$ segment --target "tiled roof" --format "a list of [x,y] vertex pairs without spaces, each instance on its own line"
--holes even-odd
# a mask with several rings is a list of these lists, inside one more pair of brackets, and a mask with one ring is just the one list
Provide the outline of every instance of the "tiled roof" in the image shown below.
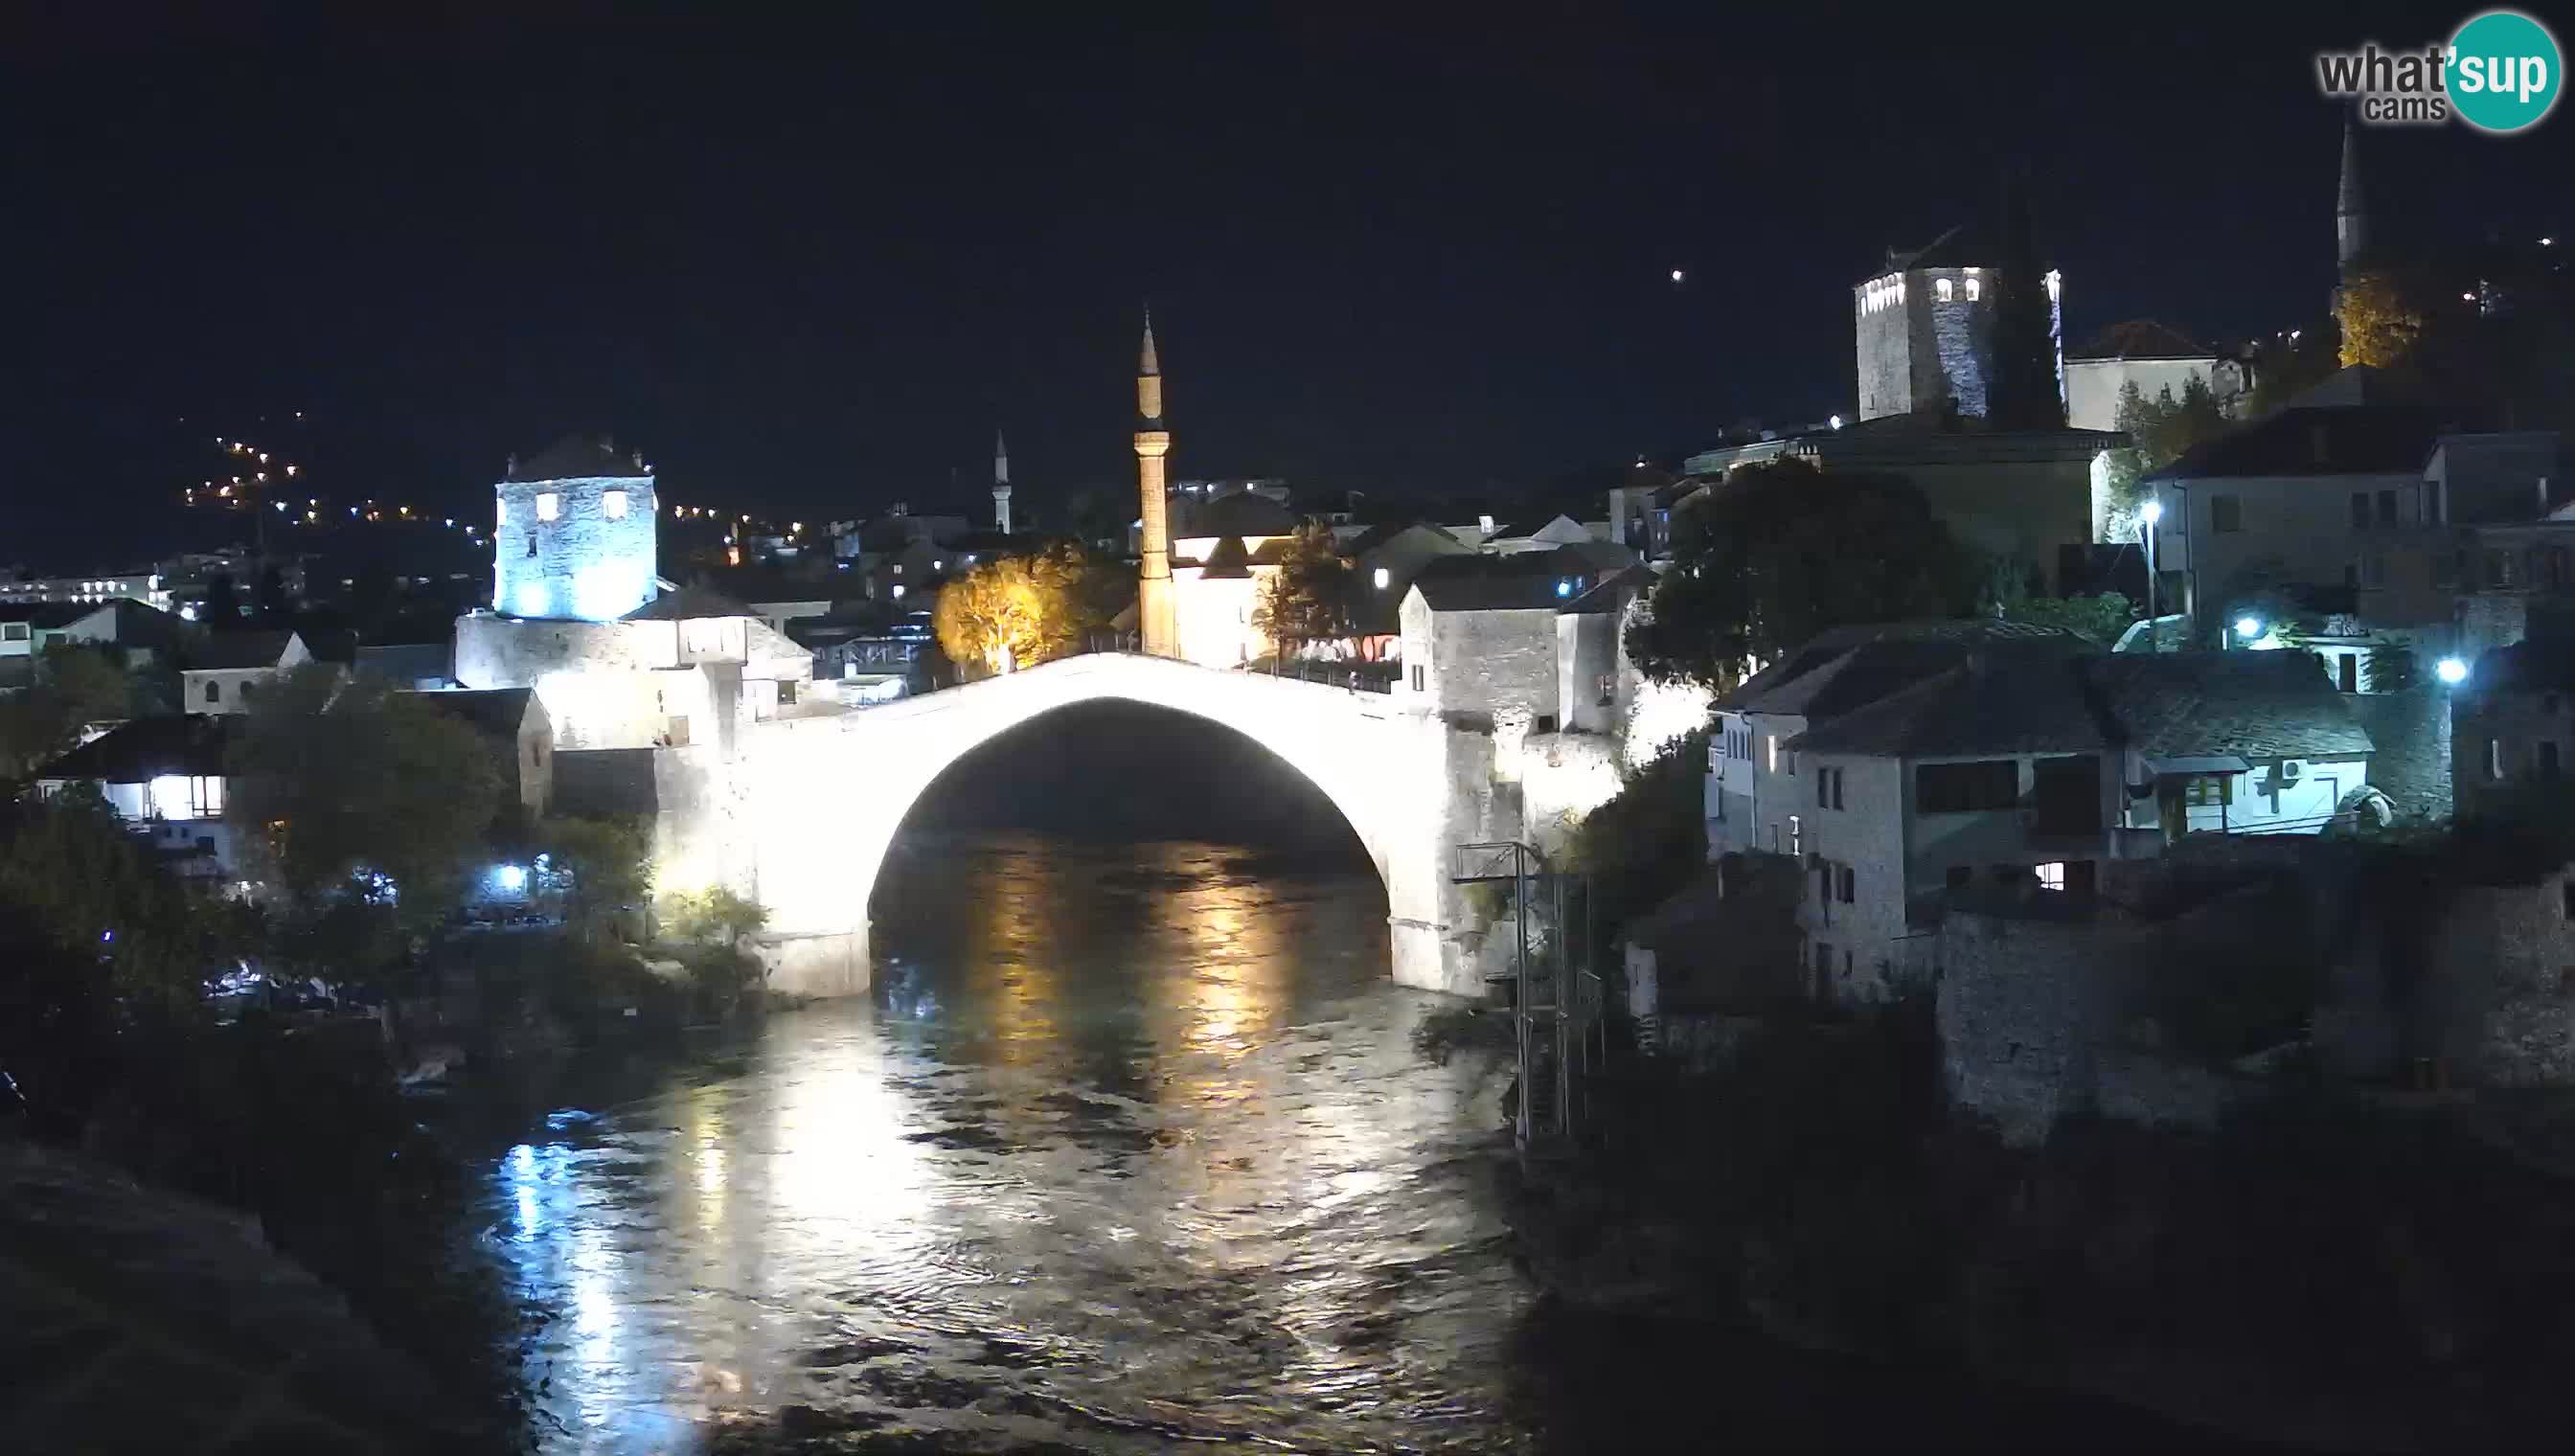
[[2425,407],[2373,405],[2343,408],[2290,407],[2195,447],[2153,478],[2180,480],[2286,476],[2413,473],[2420,471],[2449,422],[2441,411]]
[[2372,752],[2373,745],[2312,654],[2294,651],[2243,651],[2218,653],[2120,654],[2092,659],[2085,676],[2131,747],[2151,755],[2174,756],[2232,754],[2250,759]]
[[43,768],[36,776],[46,780],[92,780],[117,783],[144,782],[161,775],[224,775],[227,746],[245,719],[234,715],[184,715],[135,719],[68,752]]
[[2096,360],[2123,359],[2146,360],[2215,358],[2216,351],[2194,340],[2176,328],[2154,321],[2139,319],[2109,325],[2079,347],[2065,351],[2067,360]]
[[1852,710],[1962,663],[1971,649],[2000,643],[2032,643],[2071,657],[2086,650],[2085,641],[2061,630],[1985,619],[1946,619],[1856,626],[1830,630],[1717,700],[1715,707],[1734,711],[1804,715],[1815,722]]
[[659,595],[651,602],[626,615],[623,621],[687,621],[755,616],[748,607],[723,594],[710,589],[692,586]]
[[[1563,549],[1501,556],[1483,555],[1444,557],[1425,563],[1412,584],[1433,612],[1561,609],[1573,592],[1586,588],[1598,569]],[[1558,583],[1578,580],[1584,584],[1558,597]]]
[[1911,756],[2096,751],[2111,744],[2115,733],[2087,693],[2080,674],[2081,660],[2047,644],[2022,643],[1977,650],[1945,670],[1861,708],[1825,720],[1790,740],[1796,750]]
[[289,630],[219,632],[211,634],[188,650],[184,666],[190,670],[243,670],[273,668],[279,664],[296,634]]
[[633,454],[619,454],[608,442],[578,434],[568,435],[533,456],[516,462],[508,478],[525,482],[594,478],[634,479],[651,476],[650,467],[638,465]]

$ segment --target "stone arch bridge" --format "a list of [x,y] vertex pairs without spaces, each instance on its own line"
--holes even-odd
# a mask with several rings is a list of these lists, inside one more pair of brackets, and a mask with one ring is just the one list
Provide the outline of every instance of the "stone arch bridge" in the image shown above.
[[656,851],[668,883],[728,883],[766,905],[772,919],[761,944],[776,989],[808,995],[855,994],[869,985],[868,904],[891,841],[910,810],[939,775],[978,745],[1056,710],[1108,699],[1164,707],[1233,729],[1273,752],[1313,784],[1349,822],[1382,879],[1388,899],[1392,974],[1402,984],[1461,993],[1481,990],[1462,897],[1448,877],[1451,844],[1517,831],[1517,822],[1496,822],[1492,731],[1453,724],[1396,698],[1129,654],[1085,655],[866,711],[747,724],[724,758],[709,748],[667,752]]

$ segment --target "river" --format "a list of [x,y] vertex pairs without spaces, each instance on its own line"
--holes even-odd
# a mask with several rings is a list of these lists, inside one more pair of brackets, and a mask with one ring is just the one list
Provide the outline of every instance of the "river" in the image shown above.
[[1785,1351],[1753,1338],[1570,1317],[1540,1309],[1509,1258],[1491,1178],[1502,1080],[1490,1053],[1462,1052],[1437,1065],[1414,1050],[1412,1029],[1437,1000],[1387,981],[1383,898],[1364,862],[1187,842],[1119,843],[986,834],[911,838],[877,905],[875,994],[772,1017],[755,1036],[572,1096],[478,1165],[483,1240],[542,1324],[525,1363],[547,1450],[620,1453],[766,1450],[820,1438],[822,1449],[928,1451],[1552,1451],[1636,1449],[1645,1428],[1723,1430],[1734,1446],[1863,1445],[1930,1434],[2004,1445],[2053,1430],[2097,1448],[2152,1434],[2126,1418]]

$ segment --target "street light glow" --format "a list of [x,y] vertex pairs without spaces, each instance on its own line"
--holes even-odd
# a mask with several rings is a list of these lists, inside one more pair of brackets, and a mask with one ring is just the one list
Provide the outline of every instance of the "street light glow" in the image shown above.
[[2141,519],[2150,527],[2158,525],[2164,513],[2160,500],[2150,500],[2141,505],[2140,512]]
[[2444,657],[2438,661],[2435,671],[2439,681],[2446,686],[2456,686],[2464,682],[2468,675],[2468,667],[2462,659],[2455,657]]
[[2262,624],[2258,619],[2247,616],[2238,618],[2234,624],[2234,629],[2238,637],[2247,640],[2258,638],[2262,632]]

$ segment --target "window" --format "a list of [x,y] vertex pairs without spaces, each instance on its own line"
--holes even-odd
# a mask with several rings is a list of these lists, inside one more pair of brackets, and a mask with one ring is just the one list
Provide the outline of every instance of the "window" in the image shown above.
[[1829,783],[1832,769],[1820,769],[1814,776],[1816,801],[1817,807],[1829,807]]
[[1833,968],[1831,946],[1818,940],[1814,945],[1814,955],[1815,969],[1819,978],[1830,976]]
[[245,681],[240,687],[238,696],[240,701],[246,704],[253,700],[256,695],[257,686],[255,682]]
[[2500,738],[2489,737],[2485,744],[2485,777],[2489,780],[2500,780],[2503,776],[2503,742]]
[[1936,297],[1939,302],[1946,303],[1953,301],[1954,287],[1952,280],[1943,278],[1936,281],[1935,286]]
[[2360,661],[2359,654],[2339,654],[2336,659],[2337,673],[2337,691],[2346,694],[2356,694],[2359,690],[2358,670]]
[[2366,492],[2353,492],[2349,497],[2351,524],[2355,529],[2367,529],[2371,523],[2370,501]]
[[2184,780],[2183,798],[2186,805],[2207,807],[2231,805],[2234,774],[2191,775]]
[[1768,771],[1777,772],[1780,766],[1779,741],[1777,734],[1770,734],[1766,736],[1767,758]]
[[1425,671],[1423,667],[1416,665],[1409,669],[1411,691],[1418,693],[1425,691]]
[[532,533],[527,540],[524,555],[529,558],[536,558],[539,554],[538,545],[535,537]]
[[1966,300],[1971,303],[1978,301],[1981,295],[1981,278],[1971,276],[1964,280],[1965,296]]
[[1789,815],[1787,821],[1787,826],[1789,837],[1789,854],[1793,858],[1802,856],[1802,821],[1799,815]]
[[13,642],[25,642],[29,640],[29,624],[25,623],[0,624],[0,641]]
[[1554,715],[1537,716],[1533,722],[1531,731],[1536,734],[1551,734],[1557,731],[1557,722]]
[[1836,767],[1831,771],[1832,793],[1832,807],[1839,809],[1844,808],[1843,779],[1843,769]]
[[2066,864],[2060,861],[2038,863],[2033,867],[2037,881],[2041,889],[2062,892],[2066,887]]
[[2209,498],[2210,510],[2210,526],[2213,533],[2236,533],[2242,531],[2240,504],[2240,498],[2230,495],[2213,495]]
[[221,686],[219,682],[210,680],[204,686],[203,701],[209,704],[221,703]]
[[501,501],[497,503],[496,518],[496,526],[506,526],[509,519],[507,501]]
[[628,513],[628,493],[623,490],[610,490],[602,493],[603,516],[609,520],[624,520]]
[[1843,904],[1853,903],[1855,898],[1855,869],[1850,865],[1844,864],[1837,867],[1838,898]]
[[2536,743],[2537,769],[2540,776],[2553,779],[2560,775],[2560,750],[2558,741],[2554,739],[2541,739]]
[[1971,762],[1923,764],[1916,768],[1916,811],[1926,813],[2011,809],[2018,801],[2018,764],[2012,759]]
[[2376,498],[2376,510],[2377,522],[2381,527],[2395,526],[2398,522],[2398,507],[2397,494],[2393,489],[2378,491]]
[[559,519],[561,498],[557,492],[538,493],[535,499],[537,520],[541,522],[550,522]]
[[1605,707],[1613,706],[1615,698],[1615,675],[1599,675],[1597,682],[1596,706]]

